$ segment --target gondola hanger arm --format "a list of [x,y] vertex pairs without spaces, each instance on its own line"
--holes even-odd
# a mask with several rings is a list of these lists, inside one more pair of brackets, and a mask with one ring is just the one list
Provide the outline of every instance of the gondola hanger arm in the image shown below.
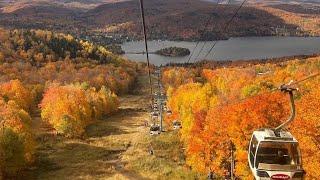
[[291,113],[290,116],[287,121],[286,121],[277,127],[275,128],[275,132],[279,132],[284,128],[288,126],[295,118],[296,114],[295,102],[294,101],[294,96],[293,92],[298,90],[298,89],[290,85],[294,84],[293,83],[292,79],[288,84],[281,85],[279,89],[283,92],[289,94],[290,102]]

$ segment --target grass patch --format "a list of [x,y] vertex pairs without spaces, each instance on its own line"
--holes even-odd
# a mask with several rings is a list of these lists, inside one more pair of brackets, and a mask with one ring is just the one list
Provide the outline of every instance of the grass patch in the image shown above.
[[[141,137],[144,138],[140,143],[135,145],[136,151],[132,151],[128,160],[130,160],[128,166],[128,167],[141,174],[152,179],[188,179],[192,180],[197,179],[206,179],[206,176],[192,171],[189,167],[185,166],[185,157],[182,148],[181,142],[179,141],[178,132],[170,131],[172,132],[165,132],[158,136],[153,136],[151,137],[147,136]],[[154,151],[153,155],[148,154],[151,146]],[[140,150],[144,151],[139,153]]]

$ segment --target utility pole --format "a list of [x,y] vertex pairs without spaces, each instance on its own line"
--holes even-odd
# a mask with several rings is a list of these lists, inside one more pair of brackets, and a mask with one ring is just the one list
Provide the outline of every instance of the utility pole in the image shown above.
[[163,101],[162,97],[163,98],[161,94],[162,94],[160,87],[160,85],[161,71],[159,67],[158,82],[159,94],[159,98],[160,110],[159,108],[160,114],[160,130],[162,133],[163,129],[163,111],[162,113],[163,109]]
[[163,129],[163,118],[162,107],[162,103],[161,99],[159,99],[160,103],[160,130],[162,133]]

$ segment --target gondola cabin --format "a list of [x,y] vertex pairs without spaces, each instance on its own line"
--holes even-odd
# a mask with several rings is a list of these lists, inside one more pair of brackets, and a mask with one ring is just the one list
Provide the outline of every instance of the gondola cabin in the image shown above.
[[181,122],[176,120],[174,121],[173,122],[173,129],[176,130],[177,130],[182,128]]
[[158,125],[152,125],[150,128],[150,133],[151,137],[153,135],[159,135],[161,133],[160,126]]
[[153,111],[158,111],[158,107],[156,105],[154,108],[153,106]]
[[152,118],[158,118],[159,115],[158,112],[154,111],[156,112],[152,112],[151,115]]
[[271,179],[282,180],[302,180],[305,173],[302,167],[301,156],[297,140],[293,137],[291,133],[286,131],[282,130],[277,133],[271,129],[261,129],[253,133],[250,143],[248,156],[250,169],[251,169],[256,180],[267,180]]
[[165,111],[167,111],[167,108],[164,104],[163,109]]

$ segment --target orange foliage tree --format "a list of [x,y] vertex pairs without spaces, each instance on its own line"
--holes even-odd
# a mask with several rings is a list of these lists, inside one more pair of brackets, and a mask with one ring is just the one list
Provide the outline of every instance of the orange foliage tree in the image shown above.
[[187,68],[171,68],[173,69],[168,69],[163,72],[162,75],[162,81],[166,87],[167,86],[169,85],[173,87],[177,87],[181,85],[185,84],[189,82],[193,82],[195,77],[194,71],[186,69]]
[[48,88],[44,94],[44,97],[40,105],[41,109],[41,116],[44,120],[49,122],[57,131],[59,133],[63,134],[68,137],[76,137],[81,136],[84,132],[86,127],[96,119],[108,114],[117,110],[118,104],[117,96],[110,91],[103,87],[100,91],[96,91],[95,88],[91,88],[84,84],[80,85],[70,85],[64,86],[54,85]]
[[12,100],[21,108],[28,112],[30,112],[34,103],[34,97],[32,93],[18,80],[12,80],[8,82],[0,85],[0,96],[6,101]]
[[64,134],[71,137],[76,136],[82,135],[84,131],[86,126],[92,122],[92,110],[88,101],[87,102],[85,91],[78,87],[70,86],[54,86],[56,87],[51,87],[44,93],[44,97],[42,101],[40,106],[42,110],[41,112],[41,116],[44,120],[49,122],[56,129],[58,133]]
[[[182,122],[181,139],[186,149],[187,164],[198,171],[204,173],[210,171],[215,173],[220,176],[224,176],[229,165],[228,159],[230,155],[231,142],[233,142],[235,150],[236,166],[236,177],[243,179],[252,179],[251,173],[247,164],[247,148],[252,132],[259,128],[270,128],[278,126],[281,122],[285,120],[289,113],[288,99],[287,95],[280,93],[269,93],[268,91],[272,90],[276,87],[291,80],[299,80],[320,70],[320,58],[317,57],[304,60],[294,60],[280,63],[259,65],[237,68],[239,67],[225,68],[212,70],[210,69],[203,69],[200,73],[205,82],[194,83],[194,78],[192,83],[178,79],[174,79],[176,72],[180,76],[177,68],[167,69],[164,71],[162,80],[167,88],[168,102],[168,106],[172,111],[172,115],[166,117],[166,122],[171,124],[172,120],[178,119]],[[319,104],[320,90],[319,88],[320,78],[308,80],[300,85],[301,91],[296,94],[296,101],[298,112],[298,119],[290,126],[290,130],[300,142],[304,166],[307,173],[307,177],[313,179],[320,177],[316,167],[320,166],[319,157],[320,140],[319,127]]]
[[311,179],[316,179],[320,177],[320,173],[317,167],[319,167],[320,163],[320,113],[319,107],[320,103],[320,87],[318,86],[320,82],[320,77],[315,81],[314,88],[310,92],[302,96],[301,100],[297,104],[297,111],[298,117],[290,127],[290,128],[295,136],[299,141],[300,146],[302,153],[303,166],[307,174],[307,177]]
[[223,175],[223,170],[226,165],[224,163],[229,156],[230,142],[233,142],[236,150],[235,157],[237,161],[236,171],[236,175],[241,178],[248,177],[250,172],[247,166],[247,155],[246,153],[251,134],[255,129],[262,128],[271,128],[276,126],[286,119],[284,118],[288,111],[289,113],[287,106],[283,104],[284,97],[281,93],[270,95],[263,95],[252,98],[240,103],[214,108],[208,111],[205,122],[204,130],[202,135],[205,146],[204,149],[209,152],[204,152],[208,166],[218,174]]

